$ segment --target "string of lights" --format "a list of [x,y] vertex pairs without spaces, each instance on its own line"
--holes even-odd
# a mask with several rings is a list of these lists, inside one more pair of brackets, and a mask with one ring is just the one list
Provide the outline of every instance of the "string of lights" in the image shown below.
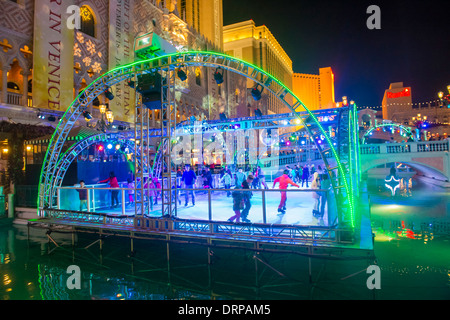
[[[390,103],[386,105],[387,107],[401,105],[422,106],[420,105],[437,105],[440,103],[440,99],[435,99],[437,100],[432,100],[428,101],[413,103]],[[384,106],[381,105],[379,106],[358,106],[358,109],[380,109]]]

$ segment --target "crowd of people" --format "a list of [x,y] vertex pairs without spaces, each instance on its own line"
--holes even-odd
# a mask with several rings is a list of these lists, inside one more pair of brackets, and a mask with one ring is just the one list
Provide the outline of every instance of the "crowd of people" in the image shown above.
[[[205,188],[226,189],[227,197],[232,197],[234,215],[227,220],[231,222],[250,222],[248,216],[251,207],[252,189],[269,189],[263,169],[258,165],[251,169],[247,167],[245,172],[243,168],[236,168],[232,170],[227,165],[219,169],[216,179],[213,178],[212,170],[217,169],[206,166],[196,173],[188,163],[182,168],[177,168],[177,188],[184,189],[184,206],[188,206],[190,201],[194,207],[196,198],[194,189]],[[289,185],[299,188],[308,188],[318,190],[311,193],[314,200],[313,216],[318,217],[323,216],[328,193],[320,189],[326,190],[331,186],[327,182],[327,175],[322,169],[320,165],[316,169],[314,165],[295,165],[291,167],[286,165],[282,175],[273,180],[272,190],[278,185],[280,192],[280,202],[278,206],[278,215],[286,214],[287,190]],[[145,195],[152,207],[158,204],[158,198],[160,194],[161,184],[157,178],[145,178],[144,187],[147,191]],[[111,208],[119,207],[119,184],[113,171],[107,179],[97,181],[100,183],[108,183],[110,189]],[[124,187],[128,188],[128,205],[134,204],[135,189],[133,173],[130,174]],[[80,194],[80,210],[86,206],[86,196],[83,182],[81,186],[81,191],[77,190]],[[181,197],[178,190],[178,201],[181,206]]]

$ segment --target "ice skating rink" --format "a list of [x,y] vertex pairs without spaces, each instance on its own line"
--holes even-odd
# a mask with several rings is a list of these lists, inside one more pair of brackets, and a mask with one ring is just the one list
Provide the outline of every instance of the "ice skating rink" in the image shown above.
[[[311,189],[290,187],[287,192],[287,198],[285,215],[277,211],[281,196],[280,190],[274,189],[268,189],[264,191],[252,188],[251,208],[247,218],[253,223],[282,224],[316,226],[327,226],[331,224],[328,218],[328,202],[326,202],[323,217],[318,218],[313,215],[314,201]],[[188,205],[185,207],[185,191],[181,189],[176,197],[176,217],[182,219],[226,221],[233,215],[233,200],[231,196],[227,197],[227,192],[220,189],[209,190],[205,189],[194,190],[196,199],[193,206],[190,194]],[[119,205],[114,208],[110,208],[110,190],[95,190],[95,194],[91,192],[91,202],[90,211],[122,215],[135,215],[135,204],[129,202],[127,190],[120,190],[119,199]],[[72,198],[72,201],[62,201],[61,209],[79,210],[76,190],[66,190],[61,194],[65,199]],[[161,217],[161,193],[159,193],[156,205],[154,199],[148,214],[155,217]],[[124,199],[125,205],[121,206]]]

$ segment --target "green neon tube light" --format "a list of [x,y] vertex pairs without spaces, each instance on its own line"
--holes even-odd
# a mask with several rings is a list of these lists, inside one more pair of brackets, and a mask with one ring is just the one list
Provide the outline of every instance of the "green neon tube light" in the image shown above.
[[[207,55],[218,56],[231,59],[246,65],[255,70],[268,77],[282,87],[284,92],[289,93],[304,109],[311,117],[321,132],[324,136],[337,163],[338,169],[344,183],[344,187],[346,191],[346,195],[352,199],[350,190],[345,171],[338,155],[331,141],[323,127],[315,116],[292,91],[272,75],[258,67],[247,62],[225,54],[206,51],[189,51],[180,53],[179,52],[144,60],[137,61],[132,63],[117,67],[107,72],[95,80],[80,93],[65,112],[62,118],[65,118],[68,113],[77,102],[78,100],[86,91],[106,77],[114,72],[131,68],[135,66],[149,63],[160,60],[176,57],[181,57],[191,55]],[[201,61],[175,61],[174,64],[178,63],[183,64],[191,63],[194,64],[205,64],[220,65],[220,63],[212,61],[205,62]],[[50,148],[48,148],[45,156],[43,165],[41,169],[41,177],[39,183],[39,190],[41,190],[44,167],[47,160],[50,154]],[[349,210],[351,226],[354,227],[354,209],[353,202],[349,200]],[[53,134],[50,141],[54,141],[54,139],[62,122],[60,121]],[[263,83],[247,74],[241,73],[245,76],[250,78],[266,87],[266,83],[270,82]],[[37,204],[38,212],[40,207],[40,195],[39,193]],[[225,69],[235,71],[230,67],[221,65]],[[296,113],[297,113],[283,98],[282,100]],[[153,68],[163,68],[165,65],[161,65]],[[133,77],[133,72],[129,71],[129,75]],[[297,114],[295,115],[303,122],[300,116]],[[127,73],[123,73],[122,76],[127,75]]]

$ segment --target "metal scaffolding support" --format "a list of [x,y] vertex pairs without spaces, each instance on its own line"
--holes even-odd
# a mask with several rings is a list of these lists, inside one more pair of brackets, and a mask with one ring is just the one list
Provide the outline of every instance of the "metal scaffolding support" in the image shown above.
[[[163,178],[162,186],[164,215],[169,216],[176,215],[173,199],[178,185],[172,183],[170,154],[171,138],[176,127],[175,80],[177,67],[183,66],[186,68],[199,66],[213,68],[219,68],[239,74],[253,81],[282,102],[291,110],[291,115],[302,124],[320,153],[331,180],[332,187],[338,201],[338,210],[342,213],[339,223],[346,223],[350,228],[354,227],[355,210],[354,205],[354,191],[355,171],[348,166],[357,158],[349,154],[354,147],[356,141],[352,138],[355,128],[351,121],[354,117],[348,108],[339,108],[340,118],[338,135],[331,136],[327,129],[322,125],[318,114],[309,110],[286,86],[266,72],[251,64],[228,55],[212,52],[192,51],[171,54],[140,61],[114,69],[97,79],[82,92],[67,110],[50,141],[43,165],[39,188],[39,216],[45,216],[45,209],[54,207],[53,199],[56,192],[54,181],[60,175],[57,166],[63,146],[70,130],[92,100],[108,88],[122,81],[157,72],[161,77],[161,117],[159,133],[161,140],[161,170]],[[136,205],[137,203],[136,216],[142,216],[149,212],[149,203],[146,199],[145,181],[152,177],[148,148],[150,137],[158,137],[158,132],[150,128],[149,111],[137,93],[134,136],[136,149]],[[265,118],[260,121],[256,119],[249,119],[244,123],[254,129],[272,126],[279,126],[281,119]],[[220,130],[219,126],[225,125],[225,123],[208,124],[210,128]],[[318,137],[323,138],[323,142],[318,144]],[[336,164],[330,162],[331,157]],[[172,194],[172,186],[176,189]]]
[[164,217],[171,216],[176,216],[176,207],[173,203],[175,199],[177,186],[176,179],[172,179],[171,142],[172,133],[176,125],[176,117],[175,88],[175,78],[176,74],[173,68],[170,67],[172,57],[168,57],[168,63],[169,67],[162,69],[161,100],[161,144],[160,149],[161,151],[160,168],[162,176],[162,193],[161,197],[162,201],[162,214]]
[[152,179],[149,152],[148,153],[149,139],[148,131],[150,128],[150,119],[149,115],[150,111],[142,103],[142,97],[136,93],[135,120],[134,132],[135,146],[135,154],[134,158],[135,164],[135,216],[143,216],[148,215],[150,208],[148,188],[150,188],[150,179]]

